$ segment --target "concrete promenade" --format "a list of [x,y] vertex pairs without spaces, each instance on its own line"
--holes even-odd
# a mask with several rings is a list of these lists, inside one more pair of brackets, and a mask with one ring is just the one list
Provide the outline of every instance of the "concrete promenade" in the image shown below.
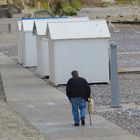
[[10,59],[6,56],[0,53],[0,70],[2,77],[3,82],[6,96],[8,104],[9,104],[26,119],[33,125],[48,137],[48,140],[74,140],[72,139],[81,140],[126,140],[124,139],[131,140],[140,140],[140,138],[133,135],[130,135],[128,131],[124,130],[118,126],[97,115],[92,116],[92,121],[93,125],[90,127],[89,122],[88,115],[86,121],[86,126],[74,127],[73,125],[73,121],[71,113],[71,108],[69,103],[65,95],[41,79],[40,79],[26,69],[19,65],[15,63]]

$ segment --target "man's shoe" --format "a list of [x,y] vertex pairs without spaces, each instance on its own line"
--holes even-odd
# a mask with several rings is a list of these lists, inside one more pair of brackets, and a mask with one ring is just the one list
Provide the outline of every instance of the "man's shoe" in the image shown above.
[[85,118],[83,116],[81,119],[81,125],[84,126],[85,124]]
[[79,123],[75,123],[74,126],[79,126]]

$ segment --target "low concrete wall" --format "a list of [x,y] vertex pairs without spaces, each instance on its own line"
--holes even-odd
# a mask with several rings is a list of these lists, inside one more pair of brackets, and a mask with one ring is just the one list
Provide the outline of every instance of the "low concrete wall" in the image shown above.
[[2,81],[1,72],[0,74],[0,101],[8,102],[6,100],[6,98],[5,93]]
[[5,33],[17,32],[17,19],[15,18],[11,19],[13,18],[9,19],[7,18],[3,18],[1,19],[0,20],[0,34]]

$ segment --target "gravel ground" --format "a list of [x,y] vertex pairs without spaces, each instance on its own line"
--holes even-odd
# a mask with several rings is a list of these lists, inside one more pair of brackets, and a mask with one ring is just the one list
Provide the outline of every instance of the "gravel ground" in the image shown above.
[[91,18],[89,19],[93,19],[104,18],[110,17],[111,21],[115,22],[120,21],[129,21],[140,20],[140,5],[130,5],[124,6],[118,5],[120,6],[115,5],[115,6],[104,7],[102,8],[96,7],[92,8],[94,7],[88,8],[90,7],[84,8],[83,8],[78,12],[78,16],[87,16]]
[[[137,105],[138,107],[140,104],[140,81],[140,74],[121,74],[118,76],[119,80],[119,85],[120,99],[120,103],[123,104],[129,104],[133,103]],[[91,97],[94,98],[95,104],[95,105],[100,106],[106,106],[111,105],[111,85],[109,84],[94,84],[90,86],[92,91]],[[65,93],[65,86],[59,86],[58,89],[64,93]]]
[[123,67],[140,67],[140,52],[135,53],[137,52],[133,53],[125,53],[127,54],[124,53],[118,54],[118,66],[122,68]]
[[140,52],[140,42],[139,44],[140,36],[140,25],[135,25],[131,24],[133,25],[128,24],[124,25],[120,25],[118,26],[114,24],[115,28],[113,32],[111,29],[111,41],[113,41],[117,43],[118,47],[118,52]]
[[[125,129],[128,129],[130,133],[140,136],[140,81],[140,74],[121,74],[123,75],[119,75],[119,82],[120,102],[120,106],[122,107],[116,108],[111,108],[111,88],[110,84],[97,84],[91,85],[91,89],[92,91],[91,96],[94,100],[95,106],[95,113],[96,113],[103,116],[104,117],[120,126]],[[57,88],[65,94],[65,86],[61,86]]]
[[[116,109],[110,107],[111,103],[110,96],[111,98],[111,93],[110,84],[97,84],[91,85],[92,93],[92,98],[94,98],[95,104],[95,113],[99,114],[111,121],[130,131],[130,133],[140,136],[140,81],[140,74],[123,74],[119,75],[119,83],[120,99],[121,107]],[[140,67],[140,60],[139,62],[140,56],[139,57],[140,49],[140,26],[138,25],[123,25],[113,24],[113,27],[109,25],[111,33],[111,42],[114,41],[118,44],[118,61],[119,67]],[[1,34],[0,37],[0,52],[2,52],[13,59],[13,60],[17,62],[17,35],[14,31],[10,34],[5,35]],[[65,93],[65,86],[61,86],[57,88],[66,94]],[[32,69],[28,69],[35,73],[35,69],[33,67]],[[88,12],[86,13],[85,11],[85,15],[86,15],[90,14]],[[0,115],[0,123],[3,118],[2,119]],[[0,135],[2,134],[0,131]],[[2,132],[4,132],[3,129]]]
[[[97,84],[91,85],[92,92],[91,96],[94,100],[95,104],[95,113],[96,113],[115,123],[123,128],[128,130],[129,132],[138,136],[140,136],[140,74],[131,74],[127,73],[129,74],[120,74],[119,77],[119,85],[120,99],[120,103],[121,107],[115,109],[110,107],[111,105],[111,85],[109,84]],[[111,41],[115,41],[118,45],[118,66],[121,67],[140,67],[140,60],[139,62],[140,56],[140,41],[139,43],[140,37],[140,26],[138,25],[115,25],[115,30],[110,29],[111,33],[112,36]],[[65,88],[66,87],[62,86],[57,88],[60,90],[61,91],[65,94]]]

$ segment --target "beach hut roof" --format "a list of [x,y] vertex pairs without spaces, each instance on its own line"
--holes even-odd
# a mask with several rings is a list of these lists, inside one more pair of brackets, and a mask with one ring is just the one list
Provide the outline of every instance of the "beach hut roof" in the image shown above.
[[106,20],[91,20],[93,21],[76,22],[71,22],[55,23],[48,23],[49,31],[51,39],[55,40],[60,39],[77,39],[94,38],[110,38],[110,36],[111,36],[107,25]]

